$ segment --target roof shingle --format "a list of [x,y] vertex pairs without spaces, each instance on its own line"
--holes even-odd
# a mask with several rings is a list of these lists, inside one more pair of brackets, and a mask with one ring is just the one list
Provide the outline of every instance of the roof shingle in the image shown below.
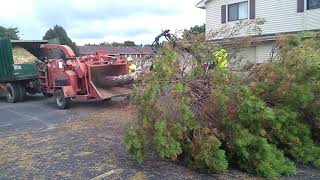
[[130,47],[118,46],[120,47],[103,46],[79,46],[79,50],[81,55],[86,55],[95,54],[95,52],[100,51],[105,51],[110,54],[114,55],[123,54],[152,54],[153,52],[152,48],[148,47],[144,46],[146,47],[136,46]]

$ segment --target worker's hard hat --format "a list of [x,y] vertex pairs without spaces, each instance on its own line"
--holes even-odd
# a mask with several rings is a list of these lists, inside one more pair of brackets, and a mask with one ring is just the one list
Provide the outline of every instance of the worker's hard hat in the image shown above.
[[132,62],[133,61],[132,57],[128,57],[127,60],[128,62]]

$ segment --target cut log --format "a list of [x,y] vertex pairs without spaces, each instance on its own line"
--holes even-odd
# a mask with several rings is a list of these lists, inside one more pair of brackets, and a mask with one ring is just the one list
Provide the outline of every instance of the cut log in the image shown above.
[[133,79],[133,77],[131,75],[127,74],[128,75],[113,76],[97,77],[96,80],[96,84],[94,84],[98,87],[104,88],[113,87],[119,87],[132,83]]

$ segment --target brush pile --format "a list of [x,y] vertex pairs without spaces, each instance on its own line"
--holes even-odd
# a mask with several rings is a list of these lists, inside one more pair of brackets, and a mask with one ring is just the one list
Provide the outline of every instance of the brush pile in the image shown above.
[[17,46],[13,47],[12,51],[13,55],[13,58],[14,64],[33,64],[37,58],[35,56],[25,49],[21,47]]
[[203,63],[208,61],[215,64],[221,60],[228,57],[224,49],[201,42],[193,42],[188,45],[188,52],[193,55],[186,58],[184,45],[165,46],[155,60],[153,71],[137,83],[132,99],[138,113],[137,122],[129,126],[124,137],[124,142],[128,150],[138,161],[142,162],[145,152],[153,146],[162,157],[186,162],[191,168],[201,171],[210,172],[225,172],[231,166],[252,174],[267,178],[273,178],[295,174],[295,162],[309,165],[320,168],[320,148],[319,144],[320,120],[320,45],[319,36],[305,40],[302,35],[297,37],[287,38],[279,38],[279,55],[276,60],[260,65],[255,65],[245,73],[233,72],[224,68],[215,67],[211,69],[203,69]]

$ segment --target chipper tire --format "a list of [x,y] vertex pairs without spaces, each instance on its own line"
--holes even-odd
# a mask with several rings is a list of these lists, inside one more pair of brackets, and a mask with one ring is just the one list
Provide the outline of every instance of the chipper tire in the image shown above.
[[15,103],[19,101],[20,99],[20,91],[18,85],[14,83],[9,83],[6,85],[6,89],[7,91],[6,96],[7,102],[11,103]]
[[64,95],[63,91],[60,89],[56,90],[54,93],[54,97],[58,108],[61,109],[67,109],[69,106],[70,102],[70,98],[66,98]]

